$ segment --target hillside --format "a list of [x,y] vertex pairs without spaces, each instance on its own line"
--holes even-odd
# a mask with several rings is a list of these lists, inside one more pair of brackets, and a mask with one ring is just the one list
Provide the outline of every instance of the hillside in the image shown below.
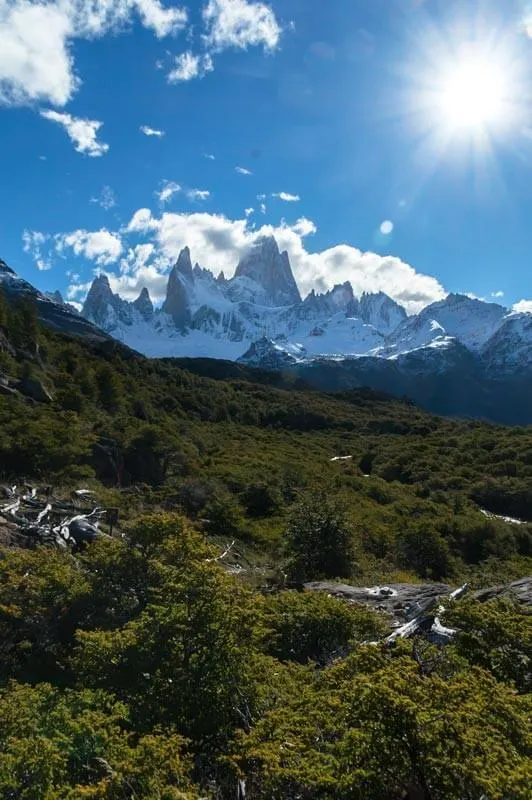
[[[0,796],[44,800],[81,797],[130,800],[221,798],[340,800],[454,800],[458,797],[525,800],[530,782],[530,615],[509,590],[475,594],[456,602],[449,598],[450,589],[468,580],[474,590],[532,574],[532,429],[438,418],[406,402],[364,388],[326,395],[288,377],[233,364],[147,359],[115,342],[75,337],[40,326],[32,303],[0,298],[0,473],[6,485],[53,485],[54,496],[68,497],[73,489],[91,489],[100,505],[119,509],[120,521],[114,537],[103,536],[85,548],[3,548],[0,563]],[[409,620],[410,608],[388,598],[408,581],[408,598],[431,597],[432,620],[446,635],[436,644],[420,630],[413,638],[397,637],[394,616]],[[380,583],[371,596],[384,598],[370,606],[349,604],[336,580],[364,588]],[[416,593],[417,583],[443,582]]]
[[[527,526],[510,526],[486,517],[479,509],[532,522],[531,465],[532,428],[503,428],[476,422],[459,422],[431,416],[412,405],[369,390],[351,390],[335,396],[316,392],[287,378],[219,362],[189,363],[191,369],[201,368],[202,376],[181,367],[188,362],[148,360],[114,342],[92,342],[69,338],[40,327],[24,304],[14,315],[4,303],[4,338],[0,368],[9,387],[1,403],[0,470],[8,480],[25,478],[50,482],[98,481],[114,494],[116,504],[132,507],[122,499],[123,490],[136,485],[145,496],[167,508],[179,506],[193,516],[203,516],[204,507],[215,501],[228,504],[239,520],[237,534],[251,542],[268,542],[274,551],[283,520],[295,496],[317,486],[344,501],[358,531],[358,569],[370,568],[386,573],[397,568],[416,568],[415,564],[403,564],[397,554],[396,539],[404,528],[429,526],[446,554],[442,576],[477,569],[493,555],[507,560],[530,555],[530,533]],[[36,402],[19,391],[24,382],[42,387],[44,402]],[[349,461],[330,461],[337,456],[350,456]]]

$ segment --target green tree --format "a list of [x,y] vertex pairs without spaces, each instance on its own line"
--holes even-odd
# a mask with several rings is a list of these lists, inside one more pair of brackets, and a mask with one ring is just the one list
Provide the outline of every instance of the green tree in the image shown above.
[[441,579],[452,574],[452,561],[447,543],[431,526],[421,523],[407,529],[397,536],[397,550],[400,563],[414,570],[423,578]]
[[335,658],[345,656],[349,645],[366,638],[374,638],[385,630],[386,622],[374,612],[361,606],[350,605],[339,599],[320,593],[286,591],[266,597],[264,607],[264,646],[267,653],[283,661],[294,661],[305,663],[310,660],[324,664]]
[[[132,620],[115,630],[79,631],[77,652],[74,661],[75,671],[84,685],[106,688],[131,705],[136,725],[145,731],[158,724],[175,724],[179,732],[207,750],[225,739],[246,713],[254,691],[251,661],[251,651],[253,639],[253,602],[250,594],[214,561],[214,551],[206,546],[202,538],[185,526],[176,527],[171,518],[151,517],[148,525],[142,522],[142,536],[146,544],[153,582],[147,603]],[[167,534],[158,545],[155,527],[158,518],[159,528]]]
[[495,599],[485,603],[469,600],[453,605],[446,614],[446,623],[460,630],[455,646],[460,655],[471,664],[480,666],[490,671],[498,680],[509,684],[514,683],[520,692],[532,692],[532,618],[527,611],[522,611],[513,603],[506,600]]
[[527,795],[532,775],[529,757],[532,741],[528,718],[531,708],[530,698],[519,697],[480,668],[457,673],[447,681],[436,675],[429,678],[421,676],[417,665],[410,657],[395,656],[375,648],[364,648],[316,677],[312,685],[308,673],[294,676],[297,686],[259,720],[249,733],[239,734],[233,761],[252,798],[274,800],[299,797],[347,800],[455,800],[459,797],[475,800],[483,796],[491,799],[523,800]]
[[71,691],[61,692],[46,684],[33,687],[13,682],[0,692],[0,795],[4,798],[17,798],[21,800],[74,800],[87,797],[96,800],[121,800],[125,798],[181,800],[192,800],[198,796],[190,779],[191,765],[184,753],[184,741],[170,732],[136,738],[127,726],[127,708],[103,692]]
[[354,557],[353,536],[346,523],[343,510],[323,493],[313,493],[305,496],[300,500],[291,513],[283,541],[289,579],[296,581],[307,581],[327,577],[348,577],[352,574]]

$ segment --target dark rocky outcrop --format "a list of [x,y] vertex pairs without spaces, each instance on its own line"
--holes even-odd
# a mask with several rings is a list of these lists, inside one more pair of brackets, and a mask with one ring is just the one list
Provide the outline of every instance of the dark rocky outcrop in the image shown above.
[[301,297],[292,272],[287,252],[281,253],[274,237],[269,235],[259,238],[247,254],[240,261],[236,269],[235,278],[244,276],[251,279],[264,289],[265,300],[273,306],[284,306],[296,304],[301,302]]
[[36,401],[42,403],[49,403],[53,402],[53,398],[49,391],[39,379],[32,377],[25,377],[15,385],[19,392]]
[[141,291],[137,299],[132,304],[147,322],[153,318],[154,313],[154,309],[148,289],[145,286]]

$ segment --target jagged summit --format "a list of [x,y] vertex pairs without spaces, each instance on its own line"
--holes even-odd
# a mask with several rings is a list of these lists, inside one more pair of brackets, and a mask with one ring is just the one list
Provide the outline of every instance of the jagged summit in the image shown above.
[[167,288],[166,297],[162,307],[162,311],[170,316],[178,329],[184,331],[191,323],[191,312],[189,295],[187,289],[187,282],[192,283],[194,279],[191,262],[189,249],[185,248],[181,252],[178,260],[170,272]]
[[446,332],[450,336],[456,337],[467,347],[476,352],[480,351],[501,325],[504,318],[508,313],[507,309],[495,303],[488,303],[460,294],[452,293],[442,300],[434,303],[422,310],[417,316],[406,319],[401,327],[394,332],[394,337],[403,337],[412,326],[428,323],[432,320],[436,321]]
[[138,310],[141,315],[146,321],[150,321],[153,317],[154,309],[148,289],[143,287],[137,299],[133,302],[133,306]]
[[174,270],[178,271],[182,276],[191,281],[193,280],[193,271],[190,248],[186,245],[180,252],[176,263],[174,266]]
[[45,294],[51,301],[55,302],[60,305],[65,305],[65,302],[63,297],[60,291],[58,290],[53,291],[55,292],[46,292]]
[[273,306],[284,306],[293,305],[301,302],[301,297],[291,269],[288,253],[285,251],[281,253],[276,240],[272,235],[258,238],[250,250],[240,261],[235,272],[235,279],[244,277],[250,279],[263,289],[264,293],[263,299],[266,304]]
[[404,308],[382,291],[355,296],[351,281],[345,281],[322,293],[313,290],[302,301],[286,252],[281,253],[274,236],[259,237],[239,261],[233,277],[207,269],[194,262],[189,247],[183,248],[169,274],[165,298],[161,308],[155,310],[146,286],[132,304],[113,293],[105,274],[95,279],[82,311],[90,320],[134,348],[150,356],[197,356],[243,361],[268,368],[287,368],[291,364],[307,369],[309,364],[347,364],[343,369],[364,369],[364,382],[382,389],[397,379],[397,370],[403,375],[405,394],[412,376],[462,371],[465,376],[474,369],[486,375],[532,373],[532,315],[511,315],[504,307],[454,293],[422,310],[419,314],[408,317]]
[[365,322],[372,325],[380,332],[385,335],[392,333],[407,317],[406,310],[382,291],[375,294],[363,293],[359,301],[358,306],[360,318]]

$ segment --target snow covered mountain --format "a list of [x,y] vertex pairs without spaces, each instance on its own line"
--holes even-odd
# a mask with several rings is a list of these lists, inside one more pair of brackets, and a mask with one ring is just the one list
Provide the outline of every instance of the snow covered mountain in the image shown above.
[[302,299],[292,273],[287,253],[281,253],[274,237],[261,237],[239,263],[231,280],[193,263],[190,249],[184,248],[169,274],[165,298],[160,307],[155,307],[146,286],[132,303],[113,292],[107,275],[99,275],[93,282],[80,315],[57,293],[44,296],[0,261],[0,285],[10,293],[31,295],[37,302],[42,320],[54,327],[83,335],[111,336],[148,357],[205,358],[227,360],[271,370],[291,370],[310,383],[327,390],[366,386],[413,398],[428,409],[442,413],[485,417],[504,422],[532,423],[532,313],[510,313],[505,307],[454,294],[425,308],[418,315],[408,316],[404,308],[384,293],[355,295],[348,281],[324,293],[312,292]]
[[418,315],[409,317],[400,305],[382,292],[355,297],[351,284],[347,281],[322,294],[313,291],[303,300],[295,282],[287,253],[281,253],[274,237],[261,237],[237,265],[234,276],[229,280],[197,265],[193,266],[189,248],[184,248],[169,275],[166,296],[160,308],[155,310],[146,287],[134,302],[127,302],[112,292],[108,279],[103,274],[94,280],[82,311],[83,316],[110,334],[148,356],[207,357],[234,360],[256,365],[285,367],[314,361],[369,358],[393,361],[398,369],[404,368],[405,356],[416,352],[415,363],[425,360],[428,370],[448,368],[449,353],[455,352],[455,342],[492,371],[532,370],[532,314],[510,314],[503,306],[454,294],[425,308]]

